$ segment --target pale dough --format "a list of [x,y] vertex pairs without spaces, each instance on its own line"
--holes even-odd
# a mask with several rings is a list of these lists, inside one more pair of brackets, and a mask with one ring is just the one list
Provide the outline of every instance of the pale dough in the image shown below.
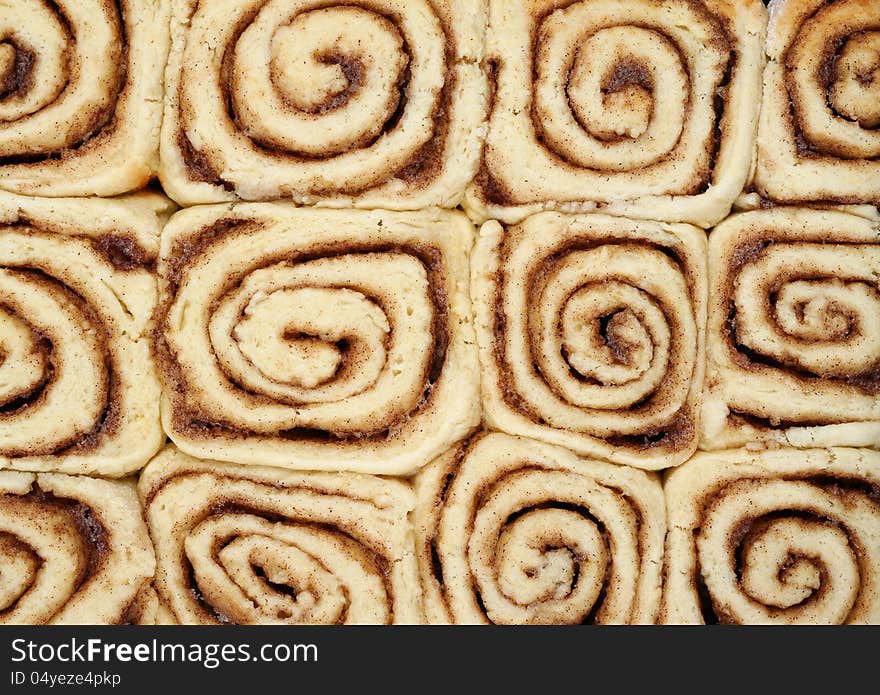
[[0,172],[0,189],[39,196],[112,196],[144,187],[159,169],[159,134],[162,115],[163,75],[170,45],[169,28],[170,0],[57,0],[49,4],[38,0],[17,0],[0,6]]
[[786,449],[759,453],[738,450],[700,454],[668,475],[664,483],[669,529],[666,545],[663,621],[668,624],[697,624],[705,622],[756,624],[877,624],[880,619],[880,507],[876,490],[880,489],[880,452],[832,447],[819,450]]
[[407,213],[305,209],[281,203],[197,207],[176,214],[162,235],[157,353],[164,380],[163,423],[172,440],[187,453],[205,458],[302,469],[345,470],[385,474],[410,474],[466,435],[479,423],[479,378],[467,284],[469,253],[475,231],[462,213],[434,210]]
[[418,559],[427,616],[429,623],[512,624],[652,624],[659,607],[663,541],[666,529],[662,492],[656,475],[579,457],[564,449],[532,440],[496,433],[482,433],[447,453],[419,473],[416,479],[417,506],[415,515]]
[[[409,515],[415,504],[413,491],[402,482],[355,474],[301,473],[196,460],[169,446],[143,472],[138,486],[157,554],[156,595],[147,598],[153,602],[152,615],[159,623],[206,624],[229,623],[245,624],[344,623],[379,624],[423,622]],[[285,594],[268,586],[266,580],[292,589]]]

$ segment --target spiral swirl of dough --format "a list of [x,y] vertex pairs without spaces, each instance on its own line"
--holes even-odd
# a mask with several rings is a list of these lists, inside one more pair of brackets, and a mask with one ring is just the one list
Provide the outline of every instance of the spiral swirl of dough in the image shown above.
[[743,450],[700,455],[671,474],[665,485],[670,529],[667,545],[667,568],[664,613],[666,623],[714,622],[754,624],[831,624],[854,623],[875,624],[880,617],[880,547],[877,542],[880,525],[880,454],[872,451],[841,448],[805,451],[785,449],[753,455]]
[[147,520],[157,551],[156,588],[160,602],[171,611],[174,621],[186,624],[345,623],[378,624],[422,622],[408,514],[415,504],[412,491],[400,482],[352,474],[293,473],[276,470],[197,461],[169,446],[145,469],[139,484]]
[[18,0],[0,5],[0,188],[27,194],[59,196],[114,195],[142,187],[158,170],[159,125],[161,117],[162,73],[168,50],[168,0]]
[[599,206],[617,214],[708,225],[725,217],[749,174],[758,111],[763,53],[761,47],[765,11],[760,2],[616,0],[514,3],[496,0],[491,5],[487,55],[495,89],[482,170],[467,202],[481,220],[491,217],[513,224],[537,209],[588,211]]
[[768,55],[772,58],[765,75],[765,100],[759,133],[759,153],[756,183],[765,196],[782,202],[822,201],[877,204],[880,200],[880,32],[880,6],[871,0],[775,0],[771,4],[771,19],[768,37]]
[[185,204],[240,198],[248,200],[291,198],[302,203],[335,198],[335,205],[412,209],[434,205],[455,206],[475,171],[486,88],[478,63],[484,4],[465,0],[363,0],[338,4],[321,0],[236,0],[220,3],[197,0],[179,0],[175,12],[180,25],[174,37],[163,154],[163,180],[172,197]]
[[880,250],[876,221],[843,212],[779,208],[736,215],[715,229],[710,237],[710,274],[712,278],[707,381],[711,386],[704,400],[703,443],[708,448],[721,448],[770,439],[791,446],[843,445],[868,446],[880,444],[880,406],[878,380],[880,373]]
[[0,471],[0,624],[114,624],[127,622],[138,593],[152,578],[155,566],[153,551],[141,514],[136,493],[132,484],[73,476]]
[[682,462],[696,447],[695,417],[702,380],[703,320],[705,305],[705,235],[697,229],[599,216],[568,217],[545,212],[509,229],[493,222],[484,225],[475,253],[472,282],[484,378],[484,403],[488,422],[499,429],[563,445],[579,452],[645,468],[662,468]]
[[410,214],[296,209],[287,205],[242,205],[229,212],[226,207],[181,212],[165,230],[161,270],[164,285],[158,348],[171,402],[166,417],[170,437],[187,453],[236,462],[279,465],[287,467],[391,473],[411,472],[469,433],[478,421],[477,368],[465,279],[473,229],[461,214],[432,211]]
[[163,199],[147,194],[125,201],[50,201],[8,196],[0,197],[0,467],[119,476],[142,467],[159,448],[163,439],[158,412],[159,387],[150,358],[148,333],[156,298],[156,281],[149,267],[158,253],[158,232]]
[[428,620],[435,623],[555,624],[564,623],[652,623],[656,618],[660,596],[660,569],[666,522],[660,485],[651,474],[582,459],[559,447],[497,433],[475,437],[430,465],[417,476],[417,549]]

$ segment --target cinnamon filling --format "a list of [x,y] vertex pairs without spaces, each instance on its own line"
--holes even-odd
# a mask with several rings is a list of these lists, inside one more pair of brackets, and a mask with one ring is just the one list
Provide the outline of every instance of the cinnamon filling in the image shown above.
[[[114,33],[120,38],[114,47],[118,78],[113,84],[104,85],[111,97],[106,107],[86,107],[76,114],[75,127],[71,129],[69,143],[61,151],[19,153],[0,157],[0,166],[38,164],[53,159],[63,158],[73,152],[98,145],[113,136],[117,126],[116,106],[125,98],[128,83],[129,55],[127,17],[130,13],[122,9],[127,0],[113,0],[108,4],[115,9],[112,19]],[[0,100],[14,94],[25,93],[31,85],[36,55],[28,49],[12,45],[16,50],[13,70],[6,72],[0,84]],[[66,17],[54,3],[44,3],[48,11],[53,12],[59,22],[65,29],[68,44],[76,41],[76,32]]]
[[[443,156],[449,139],[449,119],[452,115],[454,98],[457,83],[456,62],[456,47],[448,18],[442,13],[437,14],[444,35],[446,72],[443,85],[436,98],[433,113],[433,126],[430,138],[413,152],[407,163],[395,171],[388,171],[387,181],[396,177],[415,189],[425,187],[438,177],[444,168]],[[354,95],[365,87],[364,65],[357,59],[329,51],[316,57],[322,64],[339,66],[347,84],[346,88],[303,110],[317,116],[345,107]],[[234,186],[223,180],[219,173],[226,167],[208,151],[199,151],[186,136],[186,110],[181,108],[181,127],[177,140],[190,179],[222,186],[225,190],[234,191]],[[241,36],[259,13],[258,8],[241,17],[233,33],[233,38],[225,49],[217,88],[223,95],[232,128],[239,132],[248,133],[236,111],[231,92],[234,48]],[[351,151],[370,148],[385,135],[395,130],[407,107],[411,78],[411,67],[409,59],[389,99],[389,114],[378,133],[355,142],[347,149]],[[287,150],[248,134],[250,144],[260,155],[293,162],[313,162],[332,158],[338,154],[317,155]],[[322,196],[341,194],[356,195],[378,184],[354,185],[341,189],[322,188],[318,181],[307,191],[296,191]],[[402,26],[402,18],[394,13],[382,13],[373,7],[363,7],[366,11],[379,15],[393,27]],[[407,57],[419,48],[404,41],[402,50]],[[345,7],[360,8],[360,4],[355,3]]]
[[[619,435],[603,438],[613,446],[636,451],[659,450],[676,450],[692,441],[695,431],[693,417],[683,410],[662,428],[644,432],[637,435]],[[538,265],[528,281],[529,290],[525,293],[528,298],[540,296],[535,289],[546,275],[567,255],[573,252],[611,245],[624,246],[634,242],[622,240],[580,237],[564,241]],[[508,280],[506,274],[502,269],[495,279],[494,350],[499,365],[507,365],[512,358],[507,355],[507,310],[504,303],[505,286]],[[527,397],[518,392],[509,370],[502,368],[497,371],[499,389],[505,402],[512,409],[527,417],[537,424],[548,425],[547,420],[529,404]],[[630,345],[615,338],[613,316],[607,316],[601,329],[607,345],[619,363],[626,364],[630,354]],[[696,289],[696,279],[675,249],[647,242],[638,242],[643,246],[662,253],[673,260],[682,269],[692,297]],[[649,414],[655,407],[662,406],[652,395],[643,400],[630,406],[627,411],[637,414]],[[501,268],[505,267],[510,250],[505,244],[500,251]],[[572,376],[580,381],[591,383],[596,381],[582,375],[572,368]],[[540,368],[533,360],[533,370],[540,375]],[[533,343],[532,354],[536,354]]]
[[[449,344],[449,303],[446,290],[446,281],[440,251],[427,245],[374,244],[354,245],[336,242],[301,251],[292,250],[280,256],[261,259],[259,266],[250,268],[227,280],[214,297],[219,298],[239,285],[246,276],[260,268],[282,263],[299,264],[330,256],[347,256],[373,254],[405,254],[417,258],[423,265],[427,274],[433,308],[432,349],[424,377],[424,390],[415,400],[405,420],[376,431],[365,431],[350,435],[317,429],[301,427],[278,431],[273,436],[293,441],[350,443],[355,444],[378,443],[393,437],[398,429],[419,413],[431,406],[434,396],[433,385],[441,378]],[[154,351],[173,403],[174,427],[196,438],[235,438],[257,436],[217,413],[203,413],[187,406],[188,380],[163,334],[167,331],[166,318],[187,267],[197,262],[198,256],[214,243],[218,243],[230,234],[245,233],[257,223],[246,220],[223,219],[176,244],[169,258],[167,298],[159,308],[154,340]],[[225,375],[237,390],[258,402],[273,403],[274,399],[252,392],[230,375]],[[373,298],[380,306],[382,298]]]
[[[25,508],[49,509],[51,513],[45,514],[47,529],[37,529],[51,534],[52,515],[59,515],[64,518],[69,526],[76,529],[81,542],[73,551],[79,558],[77,575],[74,581],[73,597],[85,583],[100,570],[110,552],[110,536],[100,518],[93,509],[81,501],[57,496],[41,489],[35,482],[30,491],[23,495],[5,494],[0,496],[0,505],[12,510],[18,507]],[[0,611],[0,619],[15,608],[16,603],[26,596],[28,589],[33,585],[33,581],[17,599]],[[4,533],[1,538],[9,542],[10,538],[27,552],[32,552],[29,546],[8,534]],[[39,560],[37,572],[44,562]],[[33,512],[21,513],[30,517]]]
[[[205,514],[191,521],[189,528],[193,528],[206,520],[228,514],[249,515],[264,519],[274,524],[316,529],[328,532],[357,548],[357,555],[368,564],[369,572],[382,581],[389,612],[389,623],[393,623],[394,613],[394,591],[391,582],[391,562],[377,551],[351,533],[331,524],[320,523],[281,514],[253,506],[251,501],[230,497],[223,497],[206,510]],[[223,607],[211,604],[199,588],[194,569],[183,552],[181,559],[183,575],[187,577],[186,589],[206,618],[225,624],[234,624],[236,620],[223,612]],[[253,566],[254,573],[262,578],[267,591],[295,598],[297,591],[296,587],[270,582],[261,568]],[[211,559],[218,566],[222,566],[219,553],[233,538],[215,538]],[[349,590],[342,588],[346,598],[345,606],[334,624],[344,624],[347,619]],[[326,571],[332,573],[331,569],[320,562],[320,558],[312,557]],[[291,615],[277,615],[272,617],[284,619]]]

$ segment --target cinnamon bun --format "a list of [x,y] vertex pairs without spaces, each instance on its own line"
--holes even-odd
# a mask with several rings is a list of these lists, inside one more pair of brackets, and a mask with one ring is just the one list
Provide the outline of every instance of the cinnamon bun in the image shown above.
[[130,483],[48,473],[36,474],[0,470],[0,624],[117,624],[135,621],[140,591],[147,587],[154,574],[155,559],[134,486]]
[[161,227],[169,211],[169,200],[156,194],[144,193],[117,200],[36,199],[0,193],[0,468],[120,476],[141,468],[165,442],[159,418],[159,385],[149,348],[157,294],[155,268]]
[[240,0],[220,3],[203,0],[174,0],[171,50],[163,127],[161,179],[170,196],[183,205],[240,199],[253,201],[281,199],[339,207],[417,209],[431,206],[456,207],[475,171],[484,130],[486,81],[479,65],[487,10],[480,0],[358,0],[341,3],[322,0]]
[[0,4],[0,188],[22,194],[46,196],[111,196],[139,189],[157,173],[159,165],[159,132],[162,113],[163,73],[169,50],[169,22],[170,0],[17,0]]
[[830,446],[880,446],[880,227],[880,221],[838,210],[827,211],[780,207],[743,213],[729,218],[712,232],[709,240],[710,298],[706,391],[703,402],[701,447],[708,449],[776,445],[799,447]]
[[656,476],[642,471],[580,458],[560,447],[498,433],[487,433],[474,437],[425,468],[416,478],[417,551],[428,620],[433,623],[521,624],[654,623],[659,606],[665,518],[662,492]]
[[648,469],[660,469],[683,463],[697,448],[697,421],[704,366],[704,333],[706,304],[705,233],[693,227],[596,215],[570,216],[544,212],[510,228],[493,221],[483,225],[472,262],[472,287],[483,376],[482,388],[485,419],[492,428],[558,444],[582,454]]
[[759,131],[756,183],[763,196],[785,204],[818,201],[854,204],[880,202],[880,5],[873,0],[773,0],[766,47],[770,61],[766,68],[763,105]]
[[837,449],[793,450],[788,448],[758,453],[742,450],[701,454],[669,474],[664,486],[667,501],[669,532],[667,540],[663,618],[666,623],[827,624],[855,623],[878,624],[880,614],[880,453],[867,450]]
[[603,211],[610,214],[711,226],[724,218],[749,177],[753,161],[764,59],[765,7],[757,0],[580,0],[491,1],[486,56],[491,91],[489,128],[479,173],[465,200],[470,214],[480,222],[493,217],[506,223],[520,222],[526,215],[548,209],[575,212]]
[[139,489],[157,555],[156,588],[158,604],[152,614],[160,619],[183,624],[420,623],[422,616],[409,515],[415,503],[411,489],[402,482],[355,474],[300,473],[250,466],[246,467],[192,459],[170,446],[148,465],[140,478]]
[[165,386],[163,418],[168,435],[185,452],[203,458],[304,469],[345,470],[386,474],[410,474],[469,433],[479,422],[478,370],[467,284],[468,260],[474,230],[463,214],[433,209],[414,213],[322,210],[268,203],[194,208],[178,213],[163,231],[160,265],[161,296],[155,346]]

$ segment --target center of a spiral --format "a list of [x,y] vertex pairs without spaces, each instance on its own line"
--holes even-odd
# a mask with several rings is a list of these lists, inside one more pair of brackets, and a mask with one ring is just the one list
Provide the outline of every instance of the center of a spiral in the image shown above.
[[615,362],[622,365],[631,366],[632,362],[632,353],[639,345],[628,338],[635,331],[638,320],[631,311],[625,310],[603,317],[600,321],[600,332]]
[[653,100],[654,84],[650,74],[641,63],[631,60],[625,60],[616,64],[604,78],[602,84],[603,101],[606,109],[622,115],[620,126],[615,135],[638,138],[647,130],[653,108]]
[[11,41],[0,42],[0,99],[19,92],[25,89],[29,80],[34,62],[34,54],[27,50],[19,50]]
[[789,553],[784,563],[778,572],[777,577],[780,583],[796,587],[807,596],[821,587],[821,571],[814,558],[805,557]]
[[848,119],[859,123],[861,127],[871,129],[880,127],[880,32],[861,32],[848,37],[834,63],[831,73],[828,98],[837,113]]
[[579,300],[586,299],[577,295],[569,303],[562,315],[562,351],[564,357],[572,369],[581,376],[599,379],[603,383],[624,383],[644,372],[650,365],[653,352],[651,348],[652,340],[639,316],[631,308],[624,306],[594,306]]
[[[335,342],[325,340],[323,336],[313,335],[303,331],[299,326],[293,324],[281,328],[279,341],[263,342],[259,340],[246,345],[243,349],[264,373],[273,375],[276,380],[308,388],[313,388],[332,379],[339,369],[343,358],[343,352]],[[249,332],[250,326],[247,319],[240,327],[242,333]]]
[[855,286],[851,287],[835,279],[824,282],[814,281],[796,281],[784,285],[775,296],[771,295],[777,310],[777,322],[787,334],[805,341],[829,343],[836,344],[845,342],[857,331],[859,323],[858,314],[843,302],[848,298],[858,307],[858,301],[866,288]]
[[384,18],[358,8],[346,7],[321,9],[301,14],[288,24],[277,29],[271,44],[271,67],[273,83],[280,93],[299,110],[314,115],[324,114],[344,106],[355,97],[371,79],[370,73],[380,72],[380,81],[392,81],[396,79],[401,67],[392,62],[375,60],[383,54],[401,54],[402,41],[396,29]]
[[269,293],[256,292],[245,306],[232,331],[238,350],[262,378],[272,385],[290,387],[291,398],[305,398],[301,389],[310,389],[309,399],[318,397],[315,389],[331,389],[324,397],[343,398],[361,391],[363,379],[369,384],[385,361],[385,339],[390,331],[388,320],[382,309],[361,293],[347,288],[331,287],[290,287]]
[[784,511],[746,522],[737,552],[737,570],[744,592],[754,600],[766,606],[781,610],[791,609],[810,601],[820,590],[826,577],[827,558],[823,560],[822,553],[808,548],[805,538],[816,537],[825,542],[825,548],[830,549],[838,543],[844,548],[846,540],[839,530],[821,523],[798,511],[791,511],[787,517]]
[[[282,567],[277,567],[272,564],[273,558],[267,558],[259,555],[250,558],[251,562],[250,567],[254,574],[258,578],[274,592],[293,601],[302,599],[304,603],[311,605],[315,601],[308,591],[299,592],[294,584],[295,578],[284,573]],[[288,609],[278,609],[278,617],[284,619],[292,617],[292,612]]]
[[324,297],[318,292],[303,290],[285,290],[256,298],[249,304],[241,320],[235,328],[235,334],[243,352],[264,374],[271,375],[275,380],[308,388],[312,388],[333,378],[339,369],[344,357],[344,349],[347,344],[343,336],[335,335],[332,327],[313,315],[312,304]]
[[278,29],[272,44],[271,68],[273,76],[273,82],[280,92],[300,110],[313,114],[324,113],[337,107],[347,99],[347,94],[360,86],[362,72],[356,61],[328,51],[321,51],[298,38],[304,29],[298,25],[307,23],[311,14],[297,19],[290,25]]
[[[655,81],[649,68],[637,57],[628,52],[627,38],[624,32],[616,29],[600,32],[593,36],[578,50],[573,66],[567,89],[572,110],[580,123],[596,138],[609,142],[641,138],[649,128],[654,108]],[[596,65],[598,55],[611,57],[607,65]],[[594,97],[600,100],[599,109],[594,102]],[[597,72],[600,76],[597,85],[596,78]],[[598,85],[598,95],[594,92]]]

